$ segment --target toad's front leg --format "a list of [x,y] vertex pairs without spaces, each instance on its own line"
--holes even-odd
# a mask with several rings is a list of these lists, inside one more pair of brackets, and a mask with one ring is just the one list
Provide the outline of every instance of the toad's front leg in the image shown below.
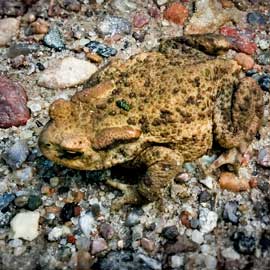
[[107,181],[107,184],[124,192],[124,196],[120,198],[115,200],[112,206],[112,209],[117,210],[121,208],[125,204],[130,203],[135,204],[142,203],[144,200],[151,201],[162,199],[164,193],[164,189],[168,186],[179,172],[180,172],[183,161],[182,156],[175,151],[166,147],[158,146],[153,146],[155,147],[148,148],[139,155],[134,161],[134,166],[146,166],[147,169],[145,174],[140,180],[138,187],[134,186],[121,184],[113,181]]

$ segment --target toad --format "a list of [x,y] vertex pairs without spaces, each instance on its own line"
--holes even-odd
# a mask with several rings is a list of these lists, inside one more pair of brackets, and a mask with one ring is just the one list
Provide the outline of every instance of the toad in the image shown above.
[[162,198],[164,190],[180,171],[183,162],[194,161],[211,149],[214,141],[229,152],[217,159],[211,166],[211,170],[227,163],[234,163],[250,142],[260,127],[263,111],[263,99],[262,92],[254,79],[248,77],[240,79],[241,68],[235,61],[207,55],[192,48],[171,41],[163,43],[159,50],[141,53],[132,57],[128,60],[115,60],[92,77],[90,87],[74,94],[70,100],[59,99],[52,103],[49,109],[50,120],[40,135],[39,144],[42,153],[49,159],[59,164],[78,170],[101,170],[120,164],[147,169],[137,185],[128,185],[108,180],[108,184],[123,191],[125,195],[114,201],[114,208],[118,209],[125,203],[137,203],[143,198],[152,201]]

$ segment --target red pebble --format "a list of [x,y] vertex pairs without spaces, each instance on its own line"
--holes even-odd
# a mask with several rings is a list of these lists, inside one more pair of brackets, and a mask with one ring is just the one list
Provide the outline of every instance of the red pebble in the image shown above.
[[67,235],[67,242],[73,244],[75,244],[76,240],[75,236],[71,234]]
[[188,16],[188,12],[187,8],[180,4],[181,3],[173,2],[164,12],[164,18],[167,20],[172,22],[176,24],[183,25]]
[[257,47],[256,43],[250,40],[254,40],[255,36],[255,34],[245,29],[239,29],[231,27],[225,26],[224,26],[220,28],[220,33],[223,35],[231,38],[231,43],[233,48],[238,51],[251,55],[255,53],[257,48]]
[[133,18],[133,23],[134,27],[138,28],[142,28],[144,26],[149,23],[149,19],[145,14],[137,13]]
[[16,126],[25,125],[27,121],[30,117],[30,110],[26,107],[27,100],[27,96],[25,91],[23,87],[19,83],[11,81],[11,80],[4,76],[0,76],[0,128],[8,128],[12,126]]

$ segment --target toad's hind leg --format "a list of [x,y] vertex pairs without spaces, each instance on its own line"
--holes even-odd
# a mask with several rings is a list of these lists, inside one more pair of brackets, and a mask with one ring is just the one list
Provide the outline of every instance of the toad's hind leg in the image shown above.
[[[210,169],[212,170],[223,165],[229,163],[234,165],[239,163],[239,158],[245,151],[248,145],[257,132],[261,125],[263,113],[263,94],[256,82],[250,78],[244,78],[240,83],[238,88],[234,93],[227,88],[221,88],[217,98],[216,106],[214,109],[214,132],[215,138],[219,145],[227,149],[232,149],[223,155],[222,155],[211,165]],[[233,88],[233,84],[231,85],[224,83],[222,85]]]

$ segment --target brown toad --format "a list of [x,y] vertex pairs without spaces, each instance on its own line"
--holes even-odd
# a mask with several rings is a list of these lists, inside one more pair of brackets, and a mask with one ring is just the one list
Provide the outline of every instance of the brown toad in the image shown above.
[[[262,92],[255,81],[250,78],[239,79],[240,67],[235,61],[218,58],[210,57],[200,52],[184,47],[177,48],[174,43],[175,48],[169,49],[163,46],[161,50],[139,54],[126,61],[116,60],[95,75],[91,80],[92,86],[74,95],[70,101],[59,99],[50,106],[49,113],[51,119],[40,135],[39,143],[42,153],[48,158],[59,164],[79,170],[98,170],[108,168],[118,164],[128,164],[132,166],[145,167],[146,173],[139,183],[136,190],[119,183],[108,181],[110,185],[121,189],[127,193],[114,204],[117,209],[124,203],[135,203],[140,196],[151,201],[162,197],[162,191],[174,178],[180,172],[183,161],[191,161],[197,159],[211,149],[214,140],[223,147],[237,153],[251,141],[261,124],[263,103],[262,98]],[[222,157],[211,168],[233,161]]]

